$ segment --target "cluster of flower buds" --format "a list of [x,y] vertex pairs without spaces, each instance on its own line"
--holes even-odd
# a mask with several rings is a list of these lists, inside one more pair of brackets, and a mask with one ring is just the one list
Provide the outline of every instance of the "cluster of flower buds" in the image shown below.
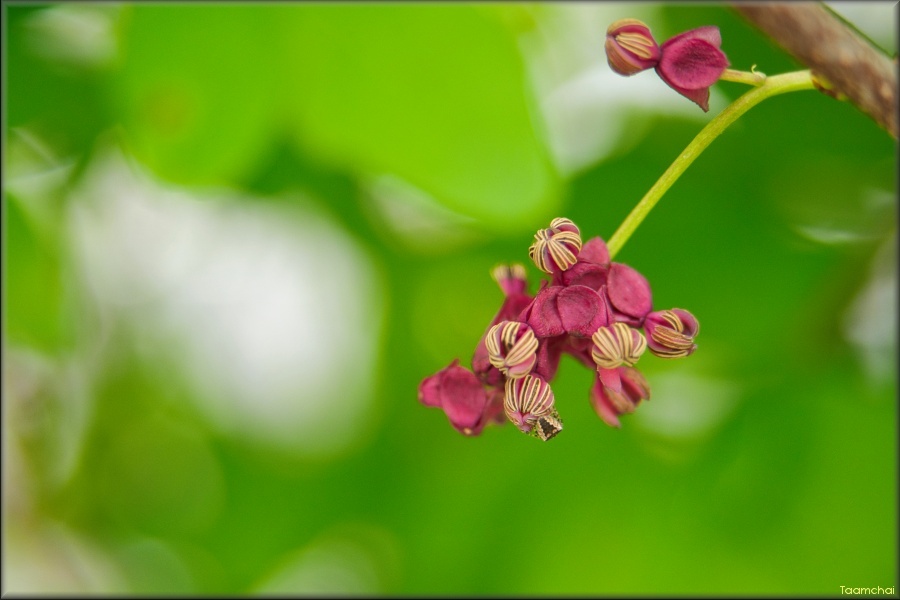
[[685,357],[694,352],[699,325],[693,314],[678,308],[653,312],[650,285],[640,273],[625,264],[611,262],[605,242],[598,236],[583,244],[578,227],[570,219],[558,218],[537,232],[528,253],[537,268],[550,276],[533,297],[528,293],[525,267],[519,264],[497,266],[492,274],[504,295],[504,301],[476,347],[471,371],[459,365],[458,360],[422,381],[417,394],[424,405],[443,409],[453,427],[465,435],[478,435],[487,424],[509,421],[525,433],[546,441],[557,435],[563,427],[549,383],[556,374],[562,354],[568,354],[597,373],[589,397],[596,414],[610,426],[620,427],[619,415],[633,412],[641,401],[649,399],[649,385],[635,366],[646,350],[661,358]]
[[663,81],[680,94],[698,104],[704,111],[708,111],[709,87],[717,81],[729,65],[727,58],[721,50],[721,34],[716,26],[705,26],[679,34],[659,45],[645,24],[635,19],[622,19],[611,24],[607,31],[605,46],[608,63],[615,72],[627,76],[653,68]]

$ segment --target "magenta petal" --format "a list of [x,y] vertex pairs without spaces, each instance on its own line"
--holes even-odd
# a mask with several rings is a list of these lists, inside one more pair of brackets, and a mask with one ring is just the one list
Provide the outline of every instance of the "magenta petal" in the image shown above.
[[484,427],[486,421],[483,417],[488,409],[487,395],[475,374],[467,369],[458,365],[458,360],[454,360],[449,366],[424,380],[419,386],[419,399],[424,405],[442,408],[450,421],[452,426],[465,435],[478,435]]
[[537,352],[537,359],[534,367],[532,373],[541,377],[546,381],[550,381],[555,377],[559,364],[563,347],[566,341],[565,335],[553,338],[546,338],[542,340]]
[[497,314],[486,329],[485,333],[494,325],[505,320],[517,320],[518,315],[531,303],[533,299],[530,295],[514,293],[506,297]]
[[666,48],[656,70],[664,80],[675,89],[694,90],[707,88],[717,81],[729,63],[723,52],[705,40],[685,38],[674,43]]
[[568,286],[579,285],[588,287],[596,291],[606,284],[608,275],[608,267],[588,262],[578,262],[574,266],[567,270],[554,275],[554,284],[559,285]]
[[520,321],[524,321],[531,327],[538,338],[554,337],[566,333],[557,305],[557,299],[561,291],[567,289],[560,286],[549,286],[539,291],[532,303],[522,314]]
[[503,385],[499,387],[494,387],[486,389],[487,405],[483,415],[482,421],[476,429],[479,430],[489,423],[500,424],[507,422],[507,420],[504,409],[504,403],[505,391]]
[[621,373],[620,368],[606,369],[597,367],[598,377],[605,387],[618,392],[622,391]]
[[642,374],[636,368],[628,367],[623,367],[619,370],[623,390],[630,400],[636,405],[642,400],[648,400],[650,396],[650,391],[648,383]]
[[443,409],[454,428],[467,435],[477,435],[483,426],[482,417],[487,407],[487,397],[480,381],[472,372],[462,367],[457,366],[448,369],[441,381],[441,396]]
[[607,294],[613,308],[627,315],[640,319],[646,316],[652,309],[652,303],[651,292],[649,284],[644,276],[627,265],[619,263],[612,263],[607,284]]
[[621,424],[618,418],[618,413],[612,405],[604,390],[602,382],[598,378],[590,390],[590,398],[591,404],[598,416],[608,425],[612,427],[620,428]]
[[602,238],[598,237],[594,237],[584,244],[578,256],[578,262],[584,262],[591,263],[603,266],[608,266],[610,262],[608,249]]
[[562,324],[566,333],[589,338],[600,327],[609,324],[609,315],[605,306],[597,292],[587,286],[575,285],[562,289],[557,298],[557,305]]
[[699,332],[699,324],[696,318],[689,312],[683,309],[673,308],[672,311],[683,323],[685,335],[693,337]]
[[666,48],[685,39],[698,39],[703,40],[711,44],[717,48],[721,48],[721,34],[718,26],[705,26],[687,31],[672,37],[662,44],[661,49]]
[[447,369],[454,367],[458,365],[458,359],[455,359],[448,367],[424,379],[420,384],[418,391],[418,400],[426,406],[439,408],[442,406],[441,387],[441,381]]

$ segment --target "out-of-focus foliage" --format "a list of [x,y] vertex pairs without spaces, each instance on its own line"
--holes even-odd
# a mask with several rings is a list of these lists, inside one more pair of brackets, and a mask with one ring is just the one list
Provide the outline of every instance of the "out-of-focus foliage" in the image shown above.
[[[488,271],[499,262],[525,262],[533,233],[556,216],[570,217],[587,236],[607,237],[700,128],[745,89],[737,83],[716,83],[707,115],[649,73],[619,78],[606,66],[602,40],[609,22],[641,17],[660,40],[696,26],[718,24],[732,68],[776,73],[802,68],[725,6],[664,4],[5,4],[3,427],[4,591],[41,593],[212,594],[839,594],[844,587],[896,586],[896,142],[854,107],[812,91],[770,99],[740,119],[681,177],[616,258],[648,276],[657,308],[686,307],[701,320],[698,352],[686,360],[641,359],[653,396],[616,431],[604,425],[588,405],[589,372],[565,358],[553,387],[566,429],[547,444],[523,436],[510,426],[492,427],[473,440],[455,433],[441,413],[415,401],[419,381],[459,357],[465,365],[502,298]],[[835,4],[887,52],[896,52],[896,9],[880,2]],[[533,292],[540,274],[528,263]]]

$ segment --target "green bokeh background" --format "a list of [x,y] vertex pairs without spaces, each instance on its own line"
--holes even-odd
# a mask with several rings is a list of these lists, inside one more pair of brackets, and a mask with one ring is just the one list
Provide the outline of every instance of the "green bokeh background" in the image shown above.
[[[601,423],[586,400],[592,374],[565,357],[553,387],[566,429],[548,444],[524,437],[510,426],[489,428],[477,439],[456,434],[442,414],[416,401],[417,384],[458,356],[465,364],[502,298],[488,271],[499,262],[525,261],[533,232],[556,216],[569,216],[587,237],[608,235],[703,125],[744,88],[721,82],[709,115],[641,108],[608,113],[627,129],[612,152],[577,169],[563,170],[554,160],[528,47],[565,11],[590,11],[591,4],[264,4],[4,5],[4,592],[435,595],[788,594],[837,595],[845,587],[897,586],[896,227],[896,141],[853,106],[810,91],[767,100],[738,121],[681,177],[616,258],[638,269],[652,282],[655,308],[687,307],[703,324],[696,354],[684,361],[641,360],[654,397],[614,430]],[[336,452],[307,452],[222,428],[203,416],[174,346],[148,351],[131,327],[102,320],[73,248],[74,193],[110,146],[169,187],[200,196],[213,189],[237,192],[258,211],[295,210],[334,222],[374,264],[371,319],[378,323],[373,351],[346,348],[346,379],[355,377],[358,361],[375,365],[362,424]],[[675,4],[603,5],[608,20],[646,13],[659,40],[700,25],[718,24],[732,67],[774,74],[802,67],[725,6]],[[451,233],[446,240],[404,237],[372,200],[372,183],[385,175],[418,189]],[[49,14],[63,7],[107,22],[113,50],[101,59],[80,61]],[[850,339],[863,326],[882,332],[880,345],[863,352]],[[886,300],[855,311],[856,301],[875,285]],[[583,51],[606,70],[601,36]],[[41,175],[55,182],[36,192],[23,181]],[[645,74],[612,80],[617,95]],[[534,290],[540,274],[528,264]]]

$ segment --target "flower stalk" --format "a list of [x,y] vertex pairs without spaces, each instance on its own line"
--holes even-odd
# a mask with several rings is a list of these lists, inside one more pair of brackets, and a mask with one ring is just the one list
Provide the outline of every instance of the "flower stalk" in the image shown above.
[[[752,75],[755,87],[741,96],[708,123],[688,145],[638,203],[607,242],[610,259],[614,258],[637,228],[671,186],[706,148],[728,127],[751,108],[768,98],[790,92],[816,89],[813,77],[809,70],[804,70],[771,76],[760,75],[763,81],[757,85],[754,73],[744,73],[748,76]],[[750,83],[752,78],[741,76],[739,80],[734,74],[742,72],[731,71],[731,76],[722,79]]]

